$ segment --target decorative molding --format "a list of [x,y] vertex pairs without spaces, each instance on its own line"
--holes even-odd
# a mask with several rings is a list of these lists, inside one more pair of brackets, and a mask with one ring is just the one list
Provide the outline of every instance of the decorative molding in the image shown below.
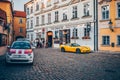
[[104,2],[111,2],[113,0],[101,0],[97,3],[102,4]]
[[71,0],[70,3],[71,4],[79,3],[81,1],[79,0]]
[[109,20],[111,19],[106,19],[108,20],[98,20],[101,22],[111,21]]
[[61,7],[55,4],[52,8],[52,10],[54,10],[59,8]]

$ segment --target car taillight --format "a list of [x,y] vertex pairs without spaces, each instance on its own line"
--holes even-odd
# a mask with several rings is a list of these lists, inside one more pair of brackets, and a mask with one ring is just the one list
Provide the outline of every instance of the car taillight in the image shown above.
[[31,54],[32,53],[32,49],[27,49],[29,50],[25,50],[24,53],[25,54]]
[[14,53],[12,54],[16,53],[16,50],[12,49],[10,49],[10,53]]
[[9,49],[8,54],[11,54],[9,55],[14,54],[16,53],[16,50],[13,49]]

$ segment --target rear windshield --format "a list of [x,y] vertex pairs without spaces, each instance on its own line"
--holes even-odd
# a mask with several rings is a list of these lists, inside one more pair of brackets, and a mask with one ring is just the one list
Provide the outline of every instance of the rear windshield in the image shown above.
[[29,43],[25,42],[16,42],[12,44],[11,48],[14,49],[31,49],[31,47]]

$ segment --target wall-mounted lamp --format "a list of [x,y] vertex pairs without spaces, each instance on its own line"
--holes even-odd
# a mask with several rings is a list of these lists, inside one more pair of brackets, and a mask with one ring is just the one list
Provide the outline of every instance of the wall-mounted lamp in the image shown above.
[[112,24],[114,23],[110,20],[108,23],[109,27],[112,32],[114,31],[113,28]]

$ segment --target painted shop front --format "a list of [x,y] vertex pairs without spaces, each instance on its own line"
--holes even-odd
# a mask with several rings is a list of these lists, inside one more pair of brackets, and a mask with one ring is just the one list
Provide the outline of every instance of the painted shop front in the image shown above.
[[45,39],[49,40],[50,44],[52,44],[51,47],[53,47],[58,48],[60,44],[75,43],[77,43],[83,46],[89,46],[93,51],[94,49],[94,31],[93,22],[89,28],[88,27],[86,24],[74,25],[65,25],[61,27],[62,26],[52,27],[48,27],[46,28],[47,32],[46,32],[47,34],[47,38]]

